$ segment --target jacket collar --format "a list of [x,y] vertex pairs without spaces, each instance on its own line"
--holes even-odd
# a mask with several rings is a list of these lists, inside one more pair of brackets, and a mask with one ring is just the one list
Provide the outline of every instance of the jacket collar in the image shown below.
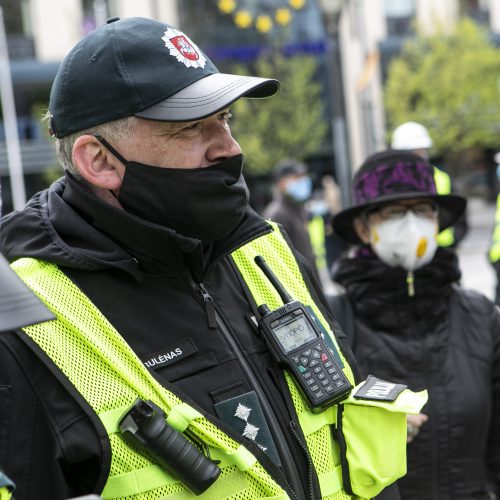
[[195,278],[201,281],[204,271],[216,260],[231,252],[254,237],[271,230],[269,225],[249,207],[241,223],[228,237],[204,249],[199,240],[185,237],[167,228],[143,220],[123,210],[116,208],[101,200],[86,189],[84,184],[77,181],[71,174],[67,173],[65,187],[62,197],[68,204],[75,208],[94,226],[108,235],[137,260],[140,268],[147,272],[179,272],[184,264],[189,266]]

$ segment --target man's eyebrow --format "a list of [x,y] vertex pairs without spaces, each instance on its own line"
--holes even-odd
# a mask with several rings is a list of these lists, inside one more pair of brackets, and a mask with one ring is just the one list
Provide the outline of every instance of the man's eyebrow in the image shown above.
[[195,121],[178,122],[168,122],[164,121],[166,122],[160,122],[160,124],[161,132],[166,133],[174,133],[189,125],[193,123],[195,123]]

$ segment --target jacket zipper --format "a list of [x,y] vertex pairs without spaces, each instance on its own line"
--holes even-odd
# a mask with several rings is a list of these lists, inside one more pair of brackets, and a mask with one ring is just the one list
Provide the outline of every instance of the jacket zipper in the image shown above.
[[[215,327],[219,327],[224,336],[236,355],[244,373],[250,381],[262,406],[266,419],[270,424],[271,428],[275,429],[275,437],[277,441],[276,445],[281,452],[280,454],[282,459],[286,465],[286,470],[290,470],[292,479],[300,478],[300,474],[279,425],[273,412],[272,407],[254,374],[234,339],[232,334],[215,307],[215,303],[205,287],[203,283],[197,283],[196,288],[203,300],[207,313],[207,318],[209,326],[212,319],[215,319]],[[269,459],[268,464],[279,477],[287,492],[292,498],[298,500],[307,498],[303,490],[303,486],[300,482],[294,481],[294,488],[290,483],[283,470]],[[213,310],[213,317],[208,316]],[[315,500],[312,495],[310,500]],[[296,491],[300,492],[299,496]]]
[[213,299],[208,292],[205,287],[203,283],[198,283],[196,286],[198,292],[201,296],[203,300],[208,324],[209,328],[217,328],[218,325],[216,317],[215,305]]
[[312,499],[314,499],[314,494],[313,471],[313,463],[312,458],[306,444],[302,440],[297,430],[297,424],[292,419],[289,424],[291,431],[292,435],[296,440],[299,445],[303,451],[307,461],[307,472],[308,470],[307,480],[309,496]]
[[[434,424],[435,415],[433,410],[430,405],[427,409],[427,415],[431,424],[430,430],[431,438],[430,440],[431,444],[431,452],[428,458],[431,464],[431,473],[428,481],[426,481],[426,485],[431,485],[431,491],[437,492],[437,479],[436,475],[437,465],[437,456],[436,449],[438,441],[438,437],[436,433],[436,428]],[[423,366],[429,367],[424,371],[425,387],[430,390],[432,379],[429,371],[433,369],[432,358],[432,344],[431,337],[425,337],[422,343],[422,347],[423,353],[422,352]],[[412,315],[415,316],[415,309],[413,305],[412,311]],[[418,435],[414,438],[418,440]],[[410,444],[407,446],[411,446],[411,442]]]
[[[438,488],[436,470],[437,472],[437,457],[438,437],[436,431],[436,426],[434,421],[437,417],[434,413],[434,409],[429,406],[427,414],[431,425],[430,431],[431,435],[431,442],[432,444],[430,457],[431,465],[431,476],[430,480],[432,491],[437,492]],[[427,365],[431,370],[433,369],[432,358],[432,345],[429,337],[427,337],[424,342],[424,348],[428,357],[426,361]],[[429,390],[432,386],[430,372],[430,370],[426,370],[426,386]],[[416,436],[417,440],[418,436]]]

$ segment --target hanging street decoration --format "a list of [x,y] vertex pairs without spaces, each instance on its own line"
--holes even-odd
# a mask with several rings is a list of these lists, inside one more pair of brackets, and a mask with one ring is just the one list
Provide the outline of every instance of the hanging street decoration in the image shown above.
[[279,24],[283,26],[284,26],[288,25],[291,21],[292,17],[291,11],[287,8],[280,8],[276,10],[275,17],[275,21]]
[[241,10],[237,12],[236,13],[234,17],[235,24],[240,28],[244,29],[249,28],[252,24],[253,20],[251,15],[249,11],[245,10]]
[[260,32],[265,34],[269,32],[273,29],[275,23],[283,27],[288,25],[292,20],[294,10],[300,10],[304,8],[307,0],[281,0],[280,4],[275,9],[263,8],[259,11],[259,2],[256,2],[258,8],[250,10],[247,6],[245,0],[218,0],[218,10],[224,14],[232,16],[235,24],[242,29],[246,29],[253,26]]
[[270,16],[268,15],[262,14],[257,16],[255,24],[257,30],[263,33],[267,33],[271,30],[273,26],[273,22]]
[[306,0],[289,0],[289,2],[290,6],[294,9],[299,10],[303,8],[306,2]]
[[234,11],[236,7],[236,4],[235,0],[219,0],[218,5],[219,10],[225,14],[229,14]]

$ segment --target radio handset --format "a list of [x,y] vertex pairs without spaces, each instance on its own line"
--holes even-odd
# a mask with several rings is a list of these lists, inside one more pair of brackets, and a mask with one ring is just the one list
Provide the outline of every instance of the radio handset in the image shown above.
[[258,306],[261,317],[258,324],[264,339],[278,363],[289,370],[298,384],[313,411],[320,411],[324,408],[343,400],[349,396],[352,386],[342,371],[329,347],[324,341],[321,333],[307,309],[300,301],[293,300],[261,255],[255,257],[256,263],[279,294],[284,305],[272,311],[265,303]]

